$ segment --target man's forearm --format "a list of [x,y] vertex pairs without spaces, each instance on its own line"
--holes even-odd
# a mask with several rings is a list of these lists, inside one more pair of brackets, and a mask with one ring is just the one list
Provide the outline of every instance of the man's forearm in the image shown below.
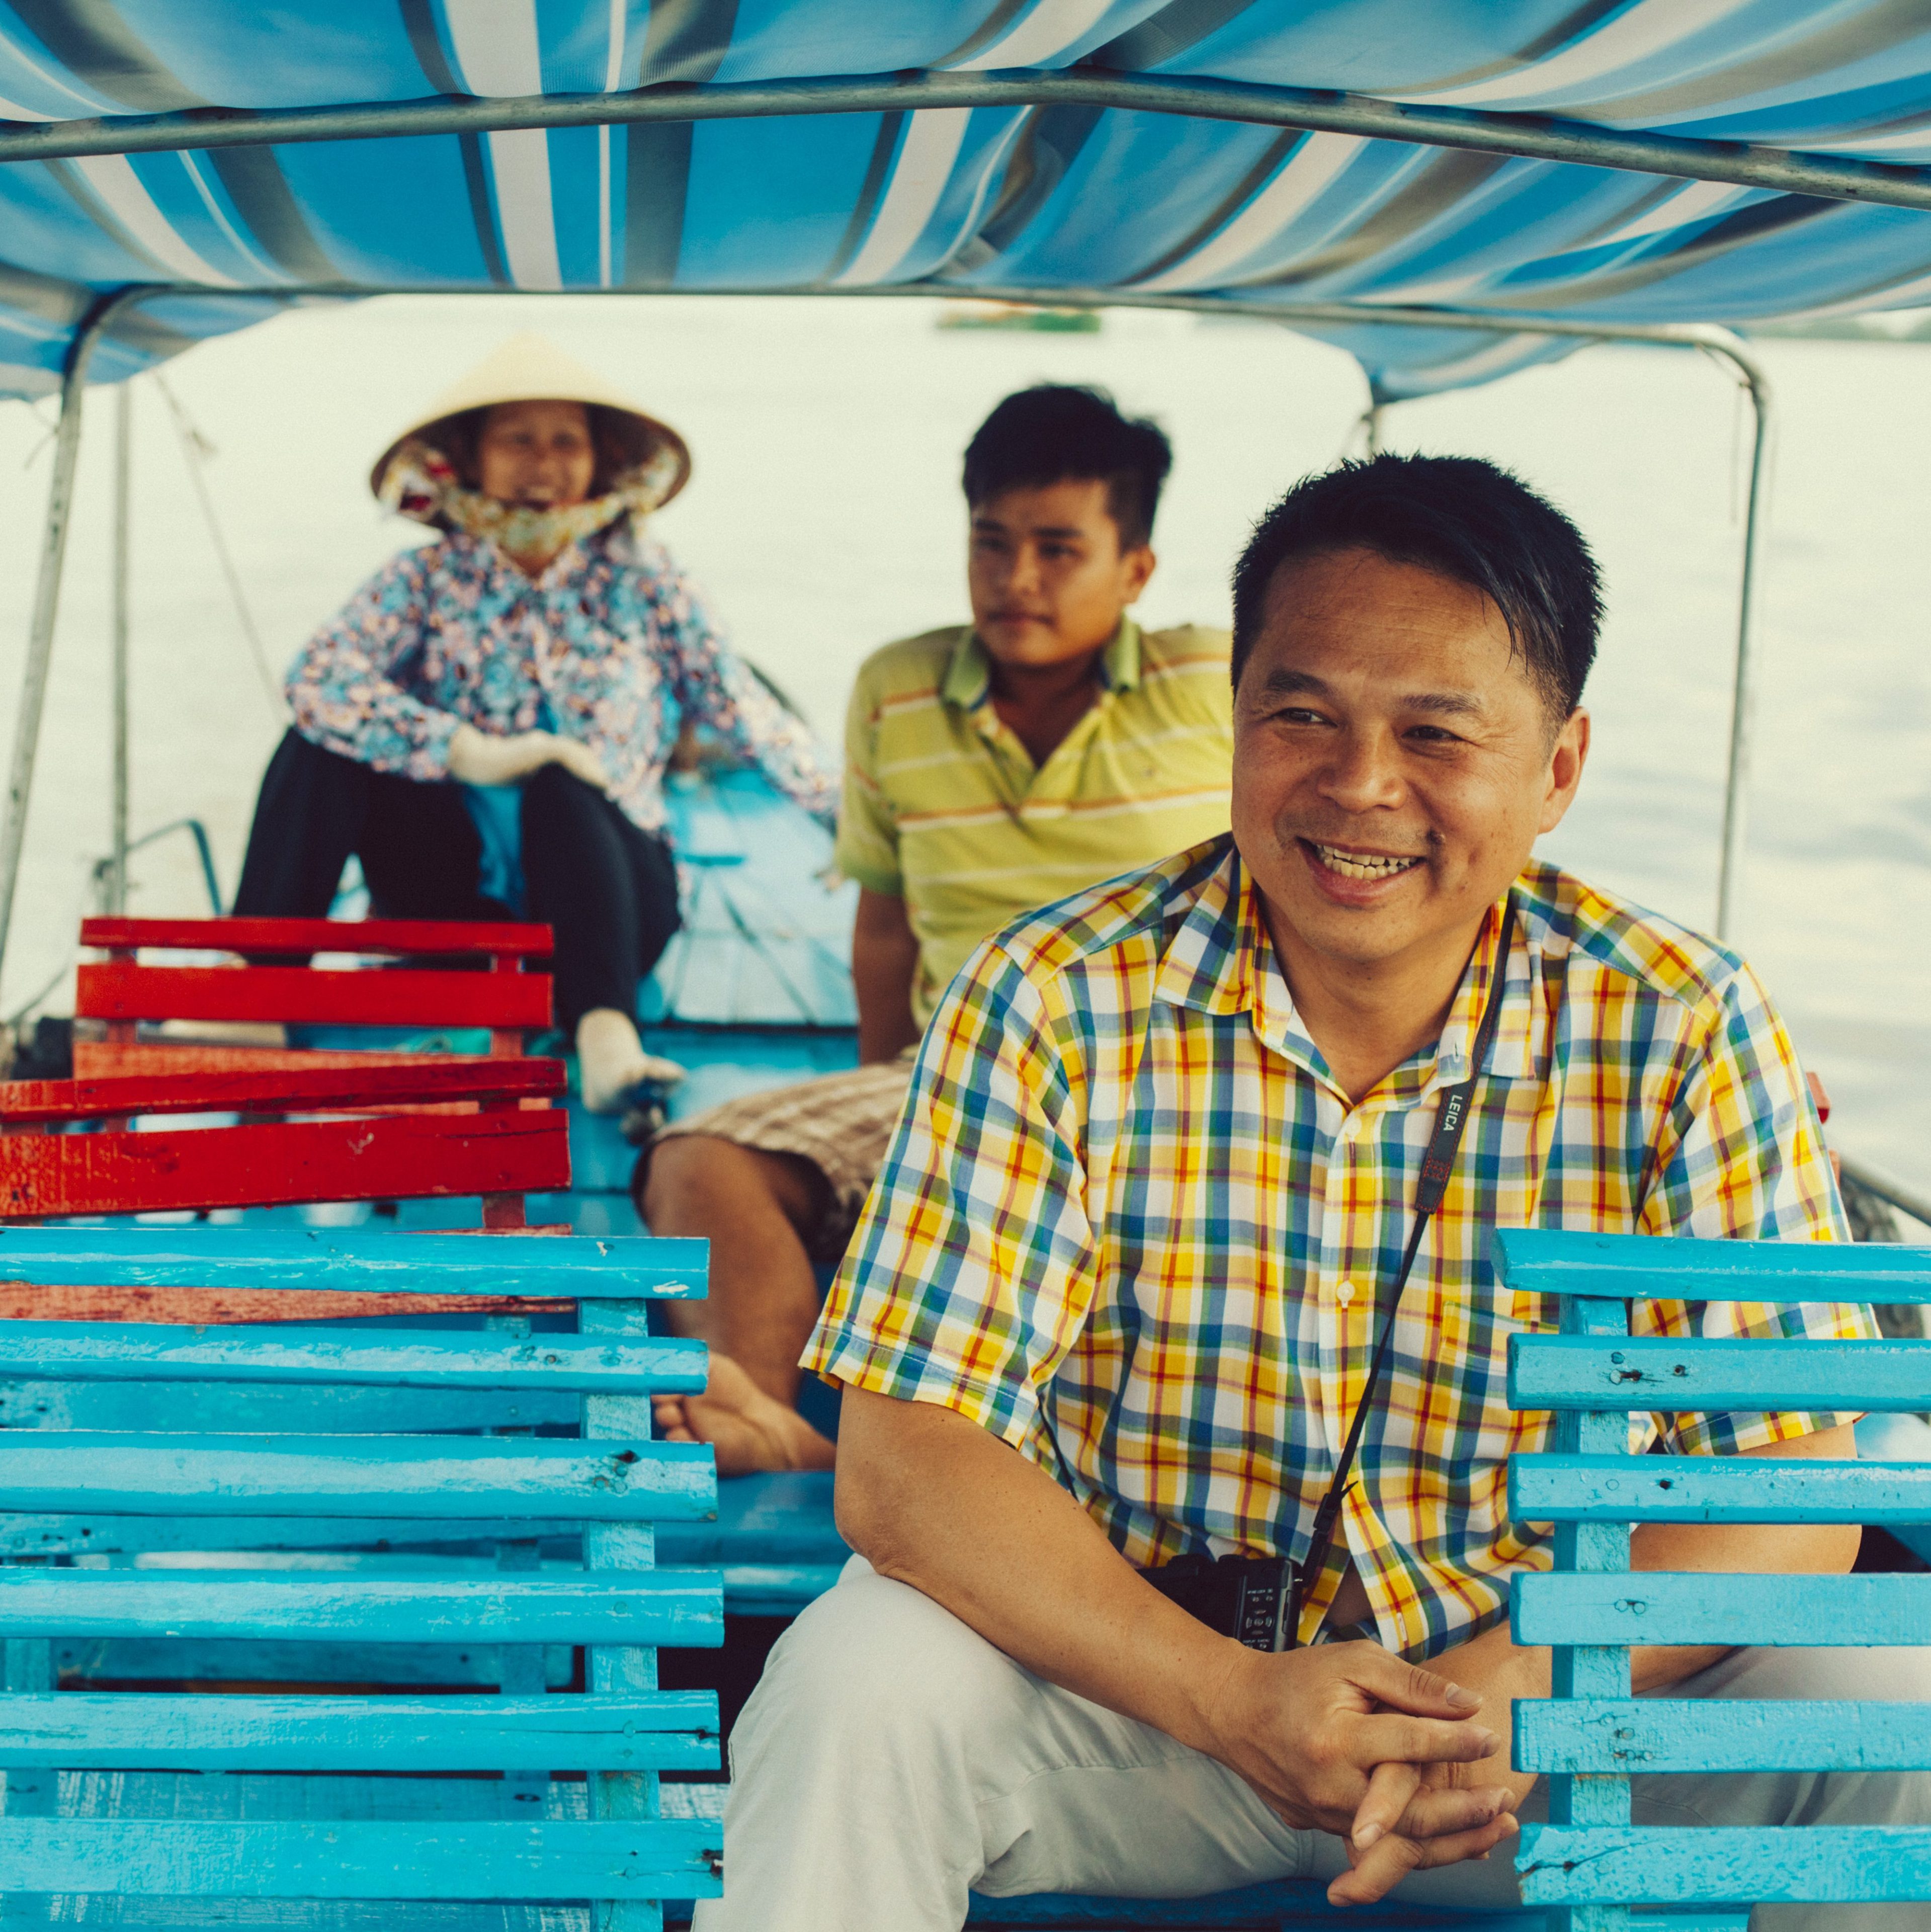
[[[841,1532],[876,1570],[920,1589],[1030,1670],[1081,1696],[1201,1748],[1210,1748],[1204,1710],[1228,1668],[1240,1661],[1239,1646],[1210,1630],[1144,1583],[1085,1510],[1045,1472],[952,1412],[846,1390],[841,1420],[838,1509]],[[868,1430],[891,1426],[890,1453],[868,1455]]]
[[861,1063],[872,1064],[891,1060],[919,1039],[919,1029],[912,1012],[912,992],[918,966],[919,945],[903,899],[861,886],[852,942],[852,974],[859,1017],[859,1044]]

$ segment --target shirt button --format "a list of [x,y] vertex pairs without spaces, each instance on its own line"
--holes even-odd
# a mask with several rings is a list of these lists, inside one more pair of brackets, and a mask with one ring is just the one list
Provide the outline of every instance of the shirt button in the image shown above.
[[1355,1293],[1354,1287],[1351,1282],[1342,1281],[1336,1288],[1336,1300],[1344,1307],[1351,1305]]

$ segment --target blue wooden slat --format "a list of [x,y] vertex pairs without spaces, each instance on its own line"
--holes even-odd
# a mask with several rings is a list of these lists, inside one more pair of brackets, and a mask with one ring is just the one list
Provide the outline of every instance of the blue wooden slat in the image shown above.
[[723,1478],[718,1484],[718,1514],[715,1520],[660,1524],[657,1532],[657,1553],[659,1562],[722,1568],[740,1562],[838,1565],[852,1554],[835,1527],[832,1472],[793,1471]]
[[[653,1652],[619,1641],[591,1647],[586,1659],[589,1685],[593,1694],[608,1695],[649,1692],[658,1685],[658,1660]],[[583,1555],[587,1570],[598,1576],[655,1564],[655,1529],[641,1523],[586,1524]],[[592,1816],[616,1822],[658,1815],[659,1780],[651,1773],[592,1772],[586,1783]],[[586,1438],[623,1440],[649,1431],[652,1424],[648,1399],[630,1395],[593,1395],[584,1398],[584,1432]],[[649,1311],[643,1302],[605,1301],[583,1307],[580,1317],[583,1331],[595,1334],[643,1333]],[[600,1900],[595,1910],[598,1932],[661,1932],[661,1908],[612,1898]]]
[[1931,1768],[1931,1704],[1851,1702],[1642,1699],[1515,1701],[1513,1762],[1520,1768],[1546,1772],[1716,1772],[1758,1771],[1891,1771]]
[[30,1284],[460,1294],[631,1300],[702,1296],[708,1264],[708,1242],[694,1239],[430,1233],[275,1227],[186,1226],[162,1228],[0,1228],[0,1280]]
[[0,1636],[94,1636],[455,1643],[619,1643],[715,1646],[722,1642],[721,1580],[714,1571],[606,1573],[589,1580],[580,1573],[403,1576],[304,1571],[67,1570],[34,1568],[0,1570]]
[[1493,1235],[1492,1252],[1500,1280],[1513,1292],[1631,1300],[1906,1304],[1931,1302],[1931,1250],[1888,1245],[1711,1240],[1538,1230],[1501,1230]]
[[1516,1641],[1526,1644],[1883,1646],[1931,1642],[1931,1575],[1879,1574],[1829,1576],[1646,1573],[1638,1575],[1517,1574],[1512,1582],[1511,1624]]
[[703,1344],[682,1340],[544,1335],[526,1337],[338,1327],[254,1326],[238,1330],[159,1324],[0,1322],[0,1379],[367,1384],[427,1390],[558,1390],[582,1392],[701,1391],[706,1381]]
[[291,1384],[105,1381],[0,1383],[0,1428],[195,1434],[240,1432],[268,1436],[477,1433],[506,1430],[574,1434],[580,1419],[582,1395],[571,1390],[433,1389],[345,1384],[310,1388]]
[[715,1476],[709,1446],[653,1443],[646,1439],[595,1444],[556,1439],[361,1437],[156,1436],[132,1434],[25,1432],[0,1435],[0,1496],[22,1511],[76,1514],[268,1514],[467,1518],[571,1516],[598,1521],[648,1521],[658,1516],[706,1517],[715,1510]]
[[[61,1681],[109,1687],[183,1682],[248,1685],[378,1684],[439,1690],[456,1688],[497,1691],[502,1687],[504,1651],[494,1644],[436,1645],[238,1640],[103,1639],[89,1636],[55,1639],[51,1647]],[[553,1691],[567,1690],[575,1677],[575,1652],[566,1644],[543,1647],[544,1684]]]
[[1513,1456],[1509,1468],[1509,1508],[1516,1522],[1788,1522],[1858,1523],[1931,1522],[1931,1463],[1885,1463],[1792,1458],[1684,1456],[1570,1456],[1535,1454]]
[[1623,1339],[1612,1342],[1579,1336],[1516,1335],[1509,1338],[1509,1406],[1519,1410],[1803,1411],[1855,1409],[1909,1412],[1931,1409],[1931,1340],[1785,1340]]
[[835,1586],[843,1564],[727,1564],[722,1572],[725,1608],[732,1615],[791,1617]]
[[38,1514],[0,1516],[0,1557],[160,1552],[290,1551],[322,1549],[398,1552],[430,1546],[442,1550],[517,1537],[560,1538],[572,1536],[581,1528],[580,1518],[547,1520],[190,1516],[155,1517]]
[[[1552,1689],[1556,1697],[1627,1697],[1631,1690],[1630,1663],[1627,1649],[1564,1644],[1552,1653]],[[1558,1774],[1549,1780],[1550,1817],[1571,1826],[1615,1826],[1630,1822],[1630,1783],[1621,1776]],[[1557,1526],[1552,1556],[1559,1570],[1583,1574],[1619,1574],[1628,1570],[1631,1532],[1624,1523],[1565,1523]],[[1556,1448],[1573,1454],[1600,1454],[1627,1447],[1627,1420],[1620,1416],[1570,1412],[1555,1418],[1554,1438]],[[1595,1338],[1626,1338],[1629,1324],[1627,1308],[1621,1303],[1572,1295],[1561,1303],[1561,1323],[1564,1334]],[[1555,1932],[1627,1932],[1617,1909],[1593,1905],[1576,1910]]]
[[448,1823],[418,1820],[403,1823],[314,1820],[226,1823],[6,1818],[0,1820],[0,1892],[235,1898],[635,1899],[721,1895],[712,1865],[720,1850],[719,1828],[703,1820]]
[[713,1769],[718,1763],[717,1699],[709,1691],[680,1691],[608,1698],[584,1696],[186,1696],[69,1692],[0,1696],[0,1767],[50,1766],[131,1769],[441,1772],[629,1768]]
[[1856,1901],[1931,1899],[1931,1827],[1807,1826],[1782,1828],[1606,1827],[1582,1828],[1549,1826],[1525,1827],[1517,1862],[1525,1903],[1549,1905],[1594,1901],[1847,1903]]

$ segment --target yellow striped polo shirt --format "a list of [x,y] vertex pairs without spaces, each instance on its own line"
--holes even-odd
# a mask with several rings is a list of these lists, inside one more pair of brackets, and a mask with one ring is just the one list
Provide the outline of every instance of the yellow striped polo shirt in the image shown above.
[[922,1027],[946,986],[982,940],[1022,913],[1212,837],[1228,828],[1231,740],[1228,633],[1193,626],[1149,633],[1125,619],[1102,658],[1100,695],[1041,767],[997,715],[991,698],[989,659],[970,626],[952,626],[884,646],[860,668],[848,712],[844,782],[835,856],[841,870],[868,890],[902,898],[920,952],[912,1006]]

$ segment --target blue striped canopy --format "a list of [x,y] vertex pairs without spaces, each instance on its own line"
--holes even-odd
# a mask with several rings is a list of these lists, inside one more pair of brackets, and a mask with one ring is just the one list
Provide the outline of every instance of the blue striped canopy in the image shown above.
[[[262,295],[299,289],[778,291],[1119,292],[1140,298],[1217,297],[1282,307],[1342,300],[1615,323],[1758,320],[1931,302],[1931,217],[1912,210],[1494,154],[1118,109],[1060,106],[921,110],[349,140],[0,164],[0,393],[32,397],[53,388],[79,320],[98,292],[131,283],[178,285],[120,315],[94,371],[109,380],[273,311]],[[247,110],[899,72],[1087,68],[1348,91],[1430,106],[1530,113],[1900,164],[1931,161],[1931,10],[1920,0],[332,0],[299,8],[250,0],[13,0],[0,5],[0,117],[26,124],[222,106]],[[1390,397],[1483,380],[1573,345],[1546,337],[1372,327],[1334,330]]]

